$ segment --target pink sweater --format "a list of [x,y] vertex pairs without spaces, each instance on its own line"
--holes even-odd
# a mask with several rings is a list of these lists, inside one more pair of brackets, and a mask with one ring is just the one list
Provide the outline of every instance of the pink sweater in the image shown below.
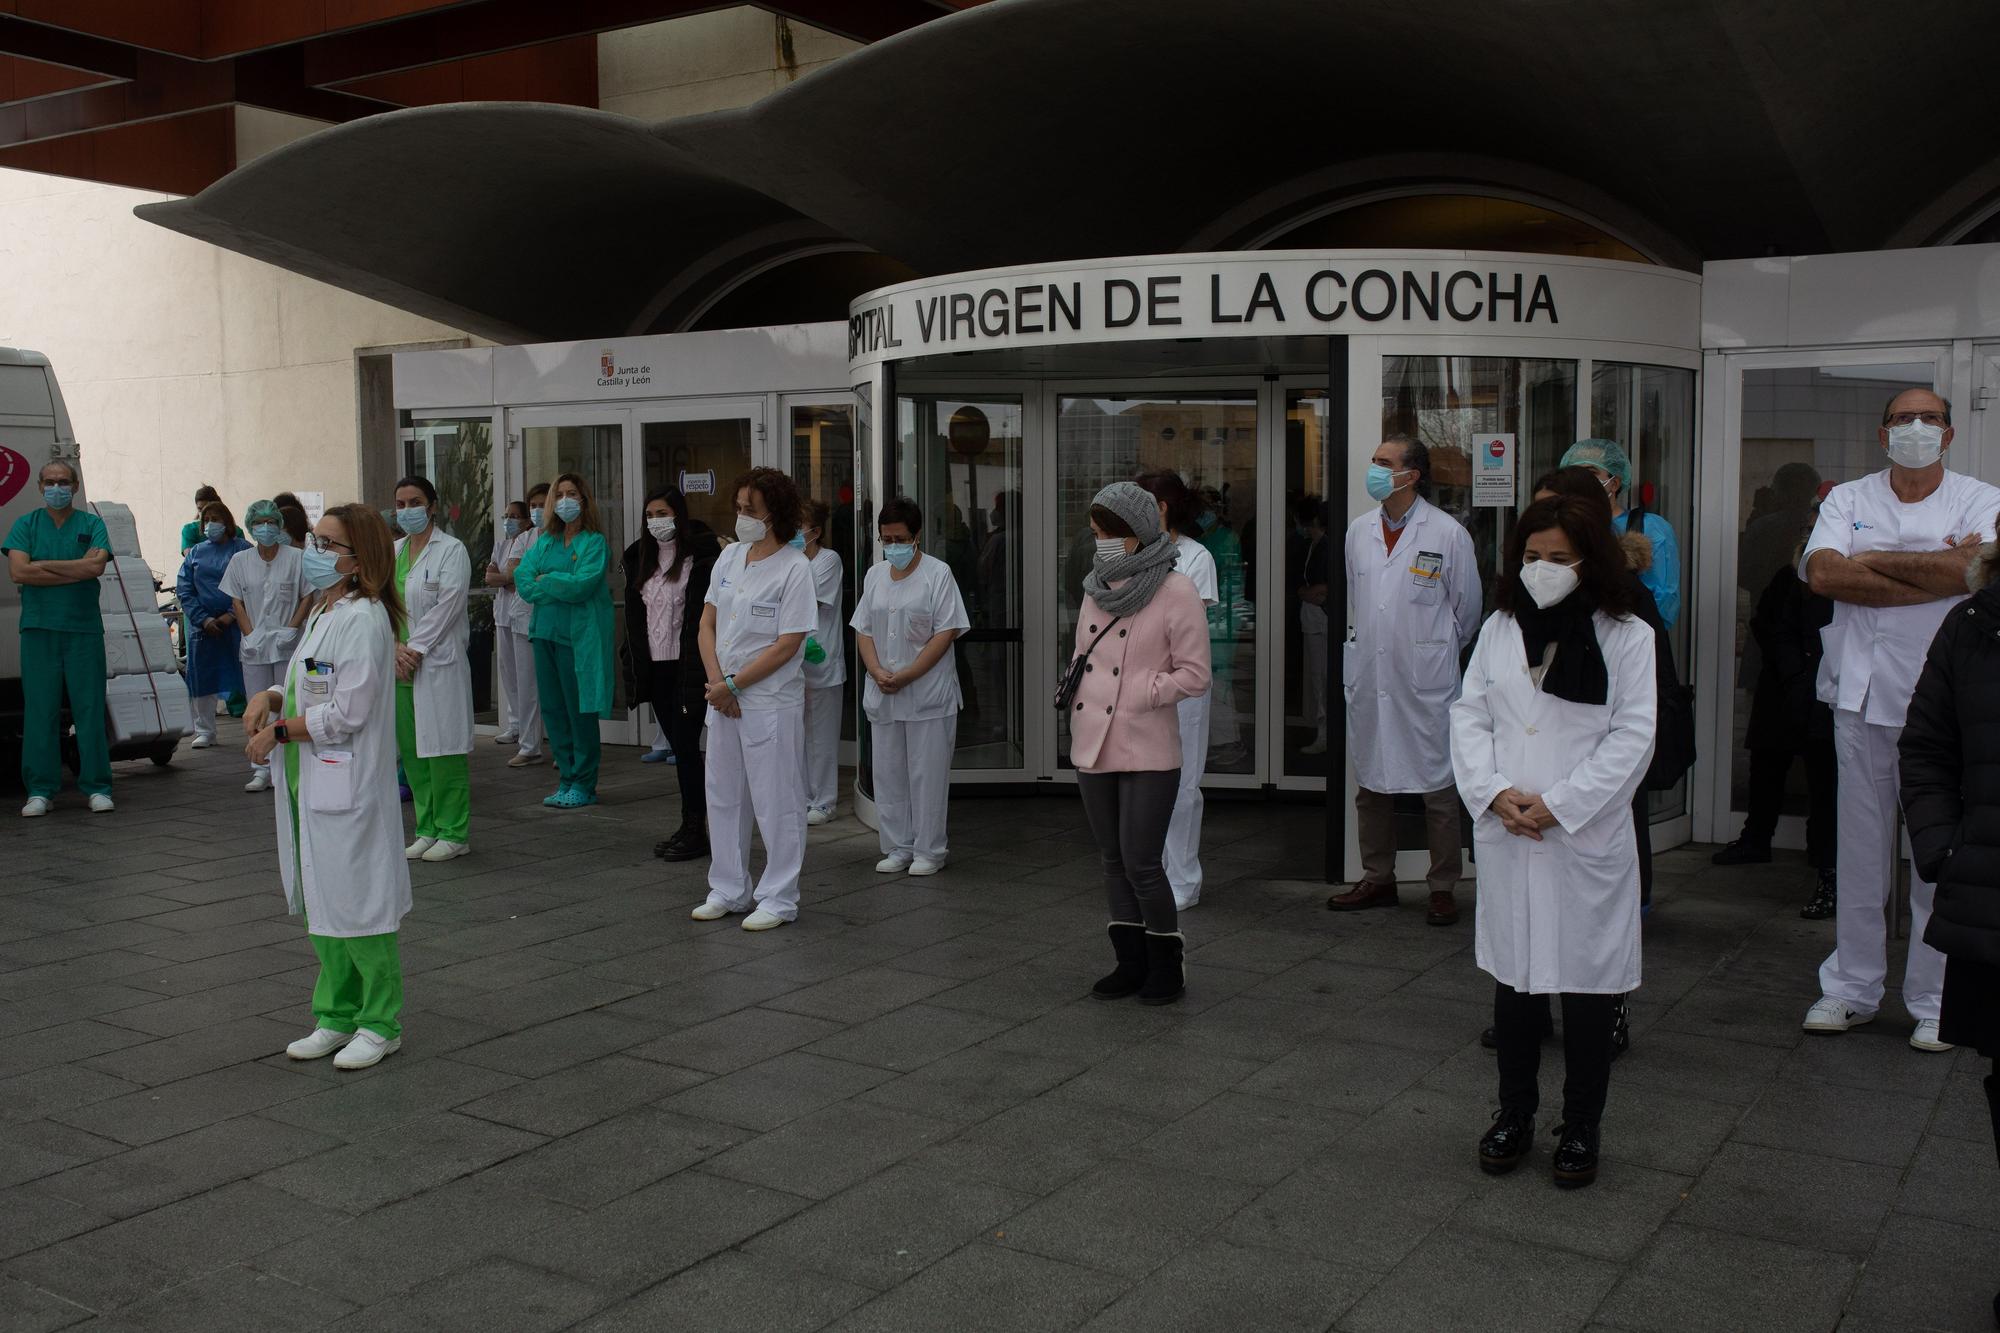
[[[1190,579],[1173,572],[1142,611],[1119,621],[1098,643],[1069,716],[1072,763],[1083,773],[1178,770],[1181,754],[1176,705],[1180,699],[1199,695],[1208,689],[1211,677],[1209,631],[1204,607]],[[1111,618],[1087,595],[1081,607],[1073,656],[1086,650]]]

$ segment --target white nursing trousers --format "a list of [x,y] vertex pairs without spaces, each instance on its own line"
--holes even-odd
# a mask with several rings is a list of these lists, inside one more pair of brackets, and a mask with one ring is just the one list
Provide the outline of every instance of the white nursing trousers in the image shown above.
[[496,655],[505,710],[503,731],[519,737],[519,752],[526,754],[539,753],[541,746],[541,725],[532,644],[529,635],[499,626],[496,630]]
[[880,848],[885,855],[905,855],[942,863],[948,857],[947,818],[952,758],[955,748],[958,718],[956,713],[941,718],[871,724],[873,743],[872,772]]
[[[711,849],[708,903],[733,912],[749,911],[753,905],[788,921],[796,919],[806,836],[804,769],[804,705],[777,708],[744,710],[738,718],[727,718],[712,708],[707,711],[706,796]],[[767,863],[753,890],[749,865],[753,825],[764,841]]]
[[[283,661],[265,664],[246,662],[241,663],[246,700],[254,700],[258,693],[280,687],[287,663]],[[263,764],[252,764],[253,771],[268,771],[268,761]],[[209,712],[212,728],[213,710],[212,703]]]
[[1181,745],[1181,761],[1178,791],[1166,837],[1163,860],[1178,911],[1185,910],[1199,902],[1202,885],[1200,838],[1205,803],[1201,787],[1208,750],[1212,699],[1210,693],[1181,699],[1176,705]]
[[844,685],[825,688],[807,688],[805,704],[805,783],[807,808],[833,813],[838,801],[838,754]]
[[[1887,927],[1885,911],[1898,849],[1892,841],[1899,802],[1898,742],[1902,728],[1868,723],[1860,712],[1836,708],[1834,718],[1839,780],[1838,803],[1836,948],[1819,969],[1822,993],[1863,1011],[1876,1011],[1883,999],[1887,969]],[[1916,1020],[1939,1018],[1945,956],[1922,940],[1933,906],[1935,886],[1919,878],[1912,866],[1910,882],[1910,928],[1903,988],[1904,1005]]]

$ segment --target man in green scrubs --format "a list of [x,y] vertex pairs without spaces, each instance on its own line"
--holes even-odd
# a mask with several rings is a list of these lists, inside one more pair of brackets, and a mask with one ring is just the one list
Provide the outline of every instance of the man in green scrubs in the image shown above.
[[79,783],[94,813],[113,810],[109,748],[105,716],[106,663],[98,581],[110,558],[109,535],[98,516],[72,508],[79,477],[72,463],[54,459],[40,470],[43,505],[14,523],[4,543],[10,574],[21,593],[21,649],[24,714],[21,770],[29,798],[21,813],[30,818],[48,814],[61,784],[61,706],[66,689],[77,735],[80,764]]

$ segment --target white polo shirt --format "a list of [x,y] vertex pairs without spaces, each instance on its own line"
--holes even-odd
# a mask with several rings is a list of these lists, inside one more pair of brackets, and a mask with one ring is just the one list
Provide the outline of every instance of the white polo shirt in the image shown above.
[[1214,558],[1207,548],[1189,536],[1181,535],[1175,539],[1176,550],[1175,571],[1188,577],[1193,584],[1205,607],[1213,607],[1218,601],[1217,575]]
[[[817,607],[810,564],[801,552],[782,544],[774,554],[754,562],[748,562],[749,543],[737,542],[726,548],[717,559],[705,601],[716,608],[716,649],[718,664],[725,676],[741,670],[785,633],[811,634],[817,626]],[[740,691],[739,703],[746,711],[804,705],[803,644],[779,670]]]
[[[870,567],[850,627],[873,641],[879,665],[894,672],[913,664],[931,638],[942,631],[970,629],[968,614],[950,568],[934,556],[923,555],[902,579],[895,579],[887,561]],[[884,695],[871,676],[864,684],[864,715],[876,723],[919,721],[955,715],[963,705],[956,669],[955,642],[926,674],[890,695]]]
[[[1939,487],[1923,500],[1909,505],[1896,498],[1886,470],[1834,487],[1825,498],[1799,566],[1801,579],[1815,553],[1827,549],[1849,557],[1870,551],[1941,553],[1971,533],[1988,542],[1995,540],[1996,512],[2000,512],[2000,489],[1961,473],[1946,471]],[[1964,596],[1953,596],[1911,606],[1875,608],[1836,601],[1834,621],[1821,633],[1825,650],[1817,681],[1817,698],[1839,709],[1861,713],[1870,724],[1901,727],[1931,641],[1948,613]]]

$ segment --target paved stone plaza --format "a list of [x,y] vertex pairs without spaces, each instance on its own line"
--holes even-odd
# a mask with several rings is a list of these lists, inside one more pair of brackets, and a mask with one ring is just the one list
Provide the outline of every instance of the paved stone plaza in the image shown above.
[[1985,1330],[2000,1259],[2000,1189],[1975,1057],[1912,1052],[1900,1007],[1843,1039],[1804,1039],[1798,1029],[1832,926],[1795,917],[1808,885],[1798,863],[1717,873],[1694,847],[1663,856],[1632,1052],[1615,1066],[1598,1185],[1562,1194],[1547,1179],[1561,1064],[1550,1047],[1536,1162],[1507,1179],[1481,1176],[1473,1152],[1492,1105],[1493,1057],[1478,1045],[1491,987],[1471,962],[1472,926],[1427,928],[1414,890],[1404,911],[1334,916],[1315,877],[1322,824],[1312,807],[1210,803],[1207,902],[1188,916],[1189,997],[1162,1010],[1085,996],[1109,960],[1093,855],[1073,800],[964,799],[953,805],[953,865],[927,882],[873,874],[875,838],[849,815],[812,833],[801,921],[762,935],[688,921],[704,865],[662,867],[648,852],[671,828],[673,772],[609,750],[603,805],[562,815],[540,807],[550,770],[511,771],[480,741],[471,858],[414,870],[417,909],[405,924],[406,1046],[377,1069],[349,1074],[284,1059],[282,1045],[310,1028],[311,953],[277,890],[269,796],[247,795],[232,723],[221,747],[159,769],[120,765],[117,815],[91,817],[69,796],[54,818],[0,824],[0,1328],[635,1330],[966,1333],[989,1330]]

